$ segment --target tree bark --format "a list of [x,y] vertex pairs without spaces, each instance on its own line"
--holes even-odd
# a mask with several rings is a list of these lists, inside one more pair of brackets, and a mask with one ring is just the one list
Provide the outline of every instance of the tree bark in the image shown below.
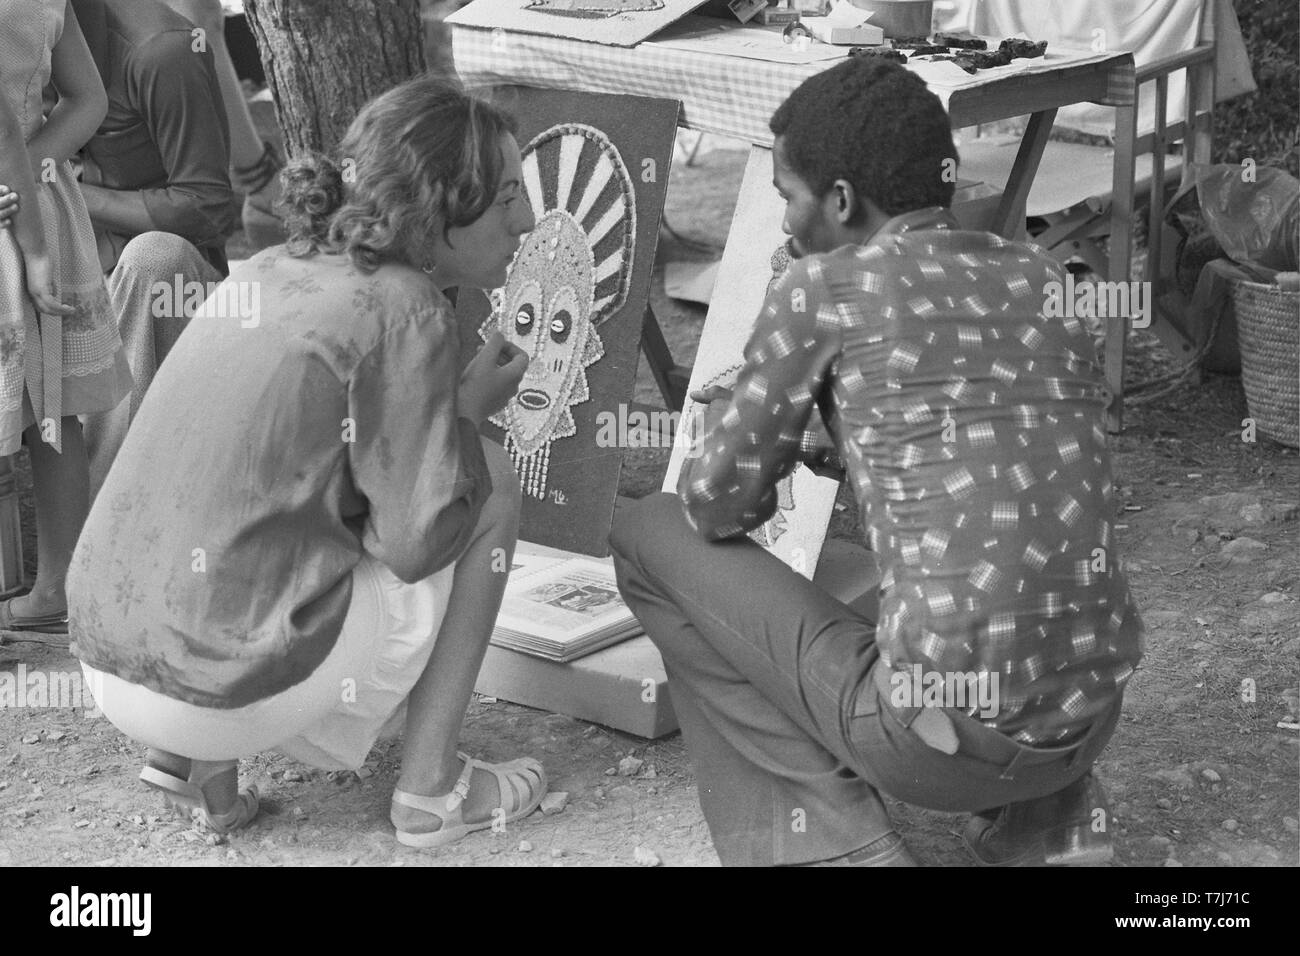
[[245,0],[245,10],[260,53],[289,156],[311,150],[327,152],[334,148],[363,104],[388,89],[425,71],[425,57],[419,0]]

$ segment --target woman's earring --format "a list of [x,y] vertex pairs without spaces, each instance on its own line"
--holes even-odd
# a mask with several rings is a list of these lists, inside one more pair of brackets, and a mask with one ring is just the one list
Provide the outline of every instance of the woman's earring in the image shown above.
[[428,275],[432,276],[436,267],[431,261],[427,261],[421,268],[421,271]]

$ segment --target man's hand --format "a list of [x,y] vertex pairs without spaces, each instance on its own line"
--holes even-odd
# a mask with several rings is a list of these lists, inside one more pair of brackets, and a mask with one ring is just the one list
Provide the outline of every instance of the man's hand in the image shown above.
[[515,395],[528,365],[528,354],[508,341],[499,331],[494,331],[461,375],[458,397],[458,407],[461,415],[478,425],[504,407]]
[[20,203],[19,195],[4,184],[0,184],[0,229],[7,229],[11,227],[11,222],[17,215]]
[[83,154],[81,161],[81,167],[79,181],[85,185],[102,185],[103,181],[102,173],[96,163],[87,156]]
[[698,414],[695,421],[695,433],[690,436],[692,441],[693,457],[697,457],[700,450],[700,444],[705,436],[711,432],[721,419],[731,402],[733,391],[730,387],[716,385],[693,391],[689,393],[690,400],[705,406]]

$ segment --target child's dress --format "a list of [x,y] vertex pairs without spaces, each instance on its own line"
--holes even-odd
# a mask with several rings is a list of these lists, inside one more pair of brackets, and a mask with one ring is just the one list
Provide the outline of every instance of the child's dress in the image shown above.
[[[39,322],[32,299],[27,294],[22,257],[12,229],[0,230],[0,456],[13,454],[20,446],[22,430],[38,422],[111,409],[131,392],[132,381],[100,266],[90,219],[70,165],[64,162],[47,173],[37,172],[39,197],[20,195],[21,204],[39,202],[58,299],[77,310],[64,318],[46,317]],[[64,28],[64,0],[0,0],[0,92],[17,116],[27,142],[43,125],[42,98],[51,76],[51,52]]]

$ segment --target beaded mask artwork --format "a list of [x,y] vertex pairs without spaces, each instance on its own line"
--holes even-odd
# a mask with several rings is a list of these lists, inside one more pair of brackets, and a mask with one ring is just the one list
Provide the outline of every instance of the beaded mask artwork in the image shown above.
[[586,369],[605,355],[597,328],[625,304],[630,284],[636,231],[635,202],[632,180],[617,149],[601,131],[583,124],[564,124],[548,129],[529,142],[522,153],[523,179],[537,224],[516,253],[503,288],[492,293],[494,311],[479,332],[485,340],[494,328],[529,354],[530,362],[514,400],[490,420],[506,432],[505,442],[526,493],[542,500],[546,495],[551,443],[578,433],[571,407],[590,399]]

